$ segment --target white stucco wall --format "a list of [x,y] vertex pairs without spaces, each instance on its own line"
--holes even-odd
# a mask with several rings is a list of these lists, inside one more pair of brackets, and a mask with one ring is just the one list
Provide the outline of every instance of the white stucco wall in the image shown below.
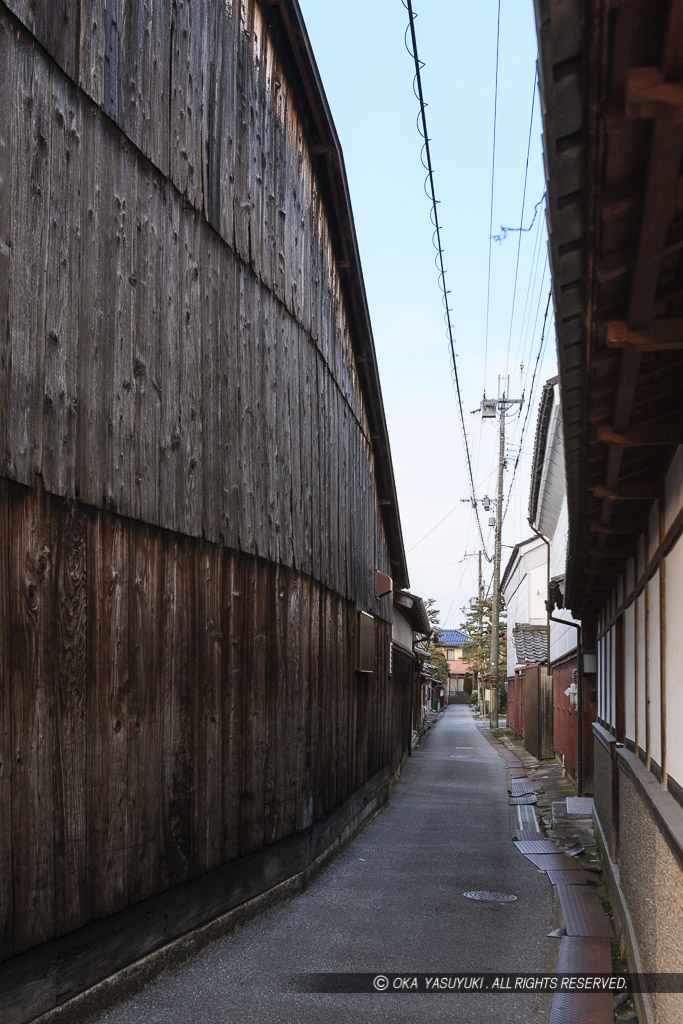
[[515,562],[505,584],[503,595],[506,604],[508,637],[507,648],[507,674],[512,677],[517,660],[517,656],[512,634],[514,626],[519,623],[526,623],[536,625],[545,625],[547,621],[545,605],[545,597],[547,589],[546,544],[539,538],[534,538],[521,547],[515,557]]
[[[551,539],[551,564],[550,573],[551,577],[559,576],[565,574],[568,534],[568,522],[567,499],[564,494],[562,504],[554,535]],[[570,626],[566,626],[550,621],[550,655],[552,663],[564,657],[576,649],[577,645],[577,630]],[[575,622],[568,609],[555,609],[553,613],[555,618],[561,618],[569,622]]]

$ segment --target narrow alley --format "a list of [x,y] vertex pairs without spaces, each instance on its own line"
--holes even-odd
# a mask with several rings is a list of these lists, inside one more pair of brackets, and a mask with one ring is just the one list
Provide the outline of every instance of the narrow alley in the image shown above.
[[[413,753],[386,806],[301,896],[274,910],[103,1017],[100,1024],[231,1024],[254,1019],[269,1024],[297,1022],[432,1021],[485,1022],[499,1019],[526,1024],[537,1021],[541,997],[536,993],[337,994],[304,992],[291,979],[298,974],[325,972],[541,972],[554,969],[557,949],[546,936],[552,925],[553,889],[546,877],[514,848],[503,760],[483,736],[468,707],[450,706],[422,749]],[[474,889],[515,894],[515,902],[491,903],[466,899],[463,894]]]

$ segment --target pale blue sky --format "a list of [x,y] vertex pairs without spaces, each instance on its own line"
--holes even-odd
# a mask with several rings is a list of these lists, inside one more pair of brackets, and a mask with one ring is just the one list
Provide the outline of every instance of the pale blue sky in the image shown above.
[[[461,501],[469,492],[457,405],[451,377],[447,334],[443,319],[416,123],[419,107],[413,93],[413,63],[403,44],[409,15],[400,0],[347,0],[342,5],[325,0],[299,0],[344,153],[378,359],[412,591],[437,600],[445,627],[457,627],[463,619],[461,608],[476,591],[476,559],[462,560],[465,553],[480,549],[472,509]],[[415,0],[416,27],[431,144],[465,418],[473,455],[478,497],[495,494],[496,426],[469,413],[479,406],[484,388],[495,397],[506,369],[518,235],[512,233],[503,244],[493,243],[487,358],[485,351],[497,1]],[[531,0],[502,0],[493,234],[505,226],[519,226],[535,70],[536,40]],[[508,370],[513,398],[529,391],[549,286],[544,221],[523,236]],[[552,330],[540,365],[524,447],[511,497],[502,541],[509,546],[528,536],[527,513],[529,477],[540,385],[557,371]],[[524,220],[527,226],[544,191],[539,102],[536,96]],[[507,495],[519,446],[520,421],[509,423]],[[494,544],[486,512],[481,514],[489,554]],[[424,535],[455,507],[455,511],[423,540]],[[511,552],[503,548],[503,566]]]

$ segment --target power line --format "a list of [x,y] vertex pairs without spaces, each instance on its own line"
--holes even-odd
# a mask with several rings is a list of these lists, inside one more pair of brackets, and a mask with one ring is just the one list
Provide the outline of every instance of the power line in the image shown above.
[[493,129],[492,156],[491,185],[489,234],[488,267],[485,341],[484,364],[484,394],[486,389],[488,339],[489,335],[490,300],[492,245],[492,232],[495,174],[496,140],[497,112],[498,86],[499,58],[500,24],[501,0],[498,0],[497,21],[495,77]]
[[[514,318],[517,285],[522,235],[525,230],[523,226],[529,164],[530,149],[535,106],[536,86],[536,73],[535,71],[533,89],[527,151],[525,169],[519,232],[512,303],[506,360],[505,377],[508,373],[509,360]],[[535,219],[538,207],[542,201],[542,198],[537,205],[534,214]],[[533,226],[533,221],[527,230]]]
[[[546,330],[546,326],[552,293],[552,288],[549,292],[545,311],[541,336],[528,401],[521,433],[521,443],[523,444],[527,427],[527,423],[532,403],[536,376],[544,347]],[[503,522],[507,514],[516,473],[519,463],[521,455],[521,446],[515,461],[503,517]]]
[[[461,393],[454,344],[453,329],[450,315],[451,311],[448,302],[448,290],[446,286],[445,270],[434,180],[426,118],[426,105],[424,100],[421,77],[421,70],[425,63],[419,61],[415,28],[415,16],[412,9],[412,0],[401,0],[409,14],[409,23],[405,43],[408,53],[414,58],[415,72],[413,89],[421,107],[418,118],[418,129],[423,139],[423,149],[422,162],[427,174],[425,181],[425,191],[432,204],[432,208],[430,216],[434,227],[433,243],[437,253],[436,257],[445,315],[452,366],[472,496],[473,502],[475,495],[474,476],[463,410]],[[482,545],[486,549],[477,507],[475,503],[474,508]],[[409,28],[411,34],[412,52],[407,43],[407,34]],[[499,1],[499,20],[500,18],[500,0]],[[423,128],[419,128],[420,120]]]

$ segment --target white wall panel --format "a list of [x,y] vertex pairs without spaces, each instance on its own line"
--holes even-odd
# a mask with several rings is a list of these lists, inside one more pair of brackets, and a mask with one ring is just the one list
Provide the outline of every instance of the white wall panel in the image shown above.
[[665,524],[667,530],[670,526],[683,505],[683,447],[679,446],[666,476],[665,485],[666,504],[665,511]]
[[635,663],[636,656],[635,643],[635,609],[633,603],[624,610],[624,665],[625,679],[624,683],[625,697],[625,732],[626,738],[635,741]]
[[666,608],[667,612],[666,641],[666,729],[667,771],[679,785],[683,786],[683,749],[682,734],[683,712],[683,630],[682,626],[683,592],[683,536],[677,543],[666,559]]
[[636,600],[636,612],[638,639],[637,646],[637,683],[638,701],[637,724],[637,742],[640,747],[645,749],[647,745],[645,730],[646,722],[645,701],[645,678],[646,674],[645,657],[645,595],[643,591]]
[[648,562],[652,559],[657,549],[659,542],[659,502],[655,501],[652,506],[649,517],[648,542]]
[[649,649],[648,653],[649,669],[650,723],[648,753],[661,766],[661,730],[660,657],[659,571],[657,571],[648,584],[649,616]]

